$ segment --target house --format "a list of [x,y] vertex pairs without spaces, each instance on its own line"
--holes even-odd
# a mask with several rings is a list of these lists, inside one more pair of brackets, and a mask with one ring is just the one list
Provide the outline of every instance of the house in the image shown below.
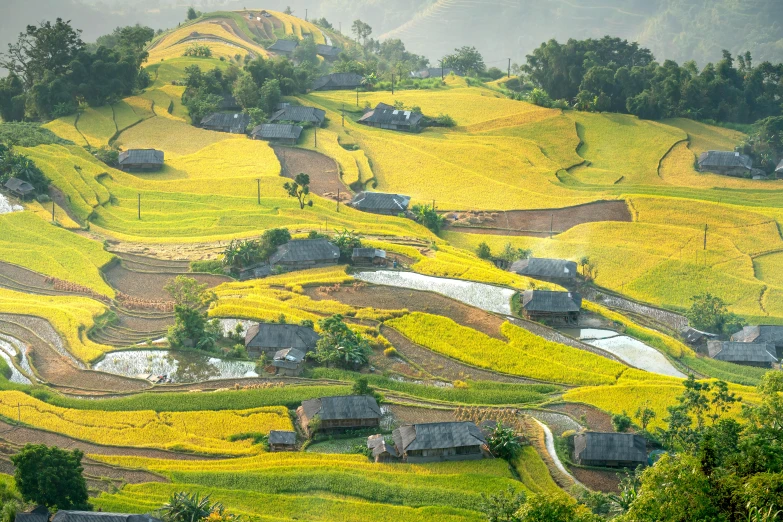
[[371,450],[373,458],[376,463],[387,462],[395,462],[399,461],[399,456],[394,445],[387,442],[382,434],[368,436],[367,445],[368,449]]
[[580,294],[573,292],[567,292],[532,290],[527,290],[522,295],[522,308],[524,317],[533,321],[545,321],[560,324],[578,324],[581,308],[582,298]]
[[482,447],[486,445],[486,440],[480,429],[472,422],[440,422],[409,425],[404,425],[394,430],[392,435],[397,453],[408,463],[424,463],[428,462],[483,459],[484,455]]
[[332,46],[331,45],[317,44],[316,47],[316,53],[321,56],[328,61],[333,61],[337,59],[342,50],[338,47]]
[[781,160],[779,164],[777,166],[775,170],[776,175],[779,179],[783,179],[783,160]]
[[528,259],[518,260],[511,265],[510,270],[520,275],[526,276],[534,279],[546,281],[558,284],[572,285],[576,282],[577,270],[577,264],[572,261],[556,259],[536,258],[530,258]]
[[390,130],[394,130],[410,132],[415,132],[419,131],[423,116],[421,113],[405,110],[398,110],[385,104],[379,104],[375,109],[367,112],[358,121],[358,123],[372,127]]
[[49,522],[50,513],[47,507],[40,505],[28,512],[17,512],[15,516],[15,522]]
[[[351,395],[349,396],[336,396],[305,400],[297,410],[297,415],[304,431],[309,434],[319,431],[331,432],[354,429],[375,428],[379,426],[382,413],[374,397],[363,395]],[[310,423],[318,417],[318,426],[314,426],[311,433]]]
[[287,105],[289,106],[282,108],[273,114],[269,120],[270,123],[279,122],[309,123],[320,127],[325,120],[326,112],[323,110],[312,107],[298,106]]
[[281,350],[293,348],[305,354],[314,350],[320,337],[313,328],[294,324],[266,323],[258,323],[248,328],[245,337],[245,347],[251,357],[256,358],[264,354],[271,357],[275,355]]
[[378,214],[396,216],[407,211],[410,201],[410,197],[404,195],[373,192],[358,192],[348,205],[358,210]]
[[124,171],[135,170],[144,170],[149,171],[161,169],[164,163],[164,152],[160,150],[150,149],[130,149],[119,154],[118,161],[119,169]]
[[298,376],[301,374],[304,364],[305,352],[295,348],[285,348],[275,353],[272,363],[272,366],[277,369],[277,375],[282,376],[289,376],[293,377]]
[[687,344],[700,347],[701,351],[706,348],[706,344],[709,339],[717,337],[716,335],[697,330],[689,326],[683,330],[680,334]]
[[710,172],[729,176],[744,177],[752,177],[752,160],[749,156],[730,151],[708,151],[702,153],[698,160],[698,170],[701,172]]
[[583,466],[616,467],[636,468],[638,465],[647,465],[647,456],[646,441],[643,436],[629,433],[611,433],[585,432],[575,435],[573,440],[574,446],[573,458],[575,463]]
[[336,265],[340,257],[340,249],[332,243],[325,239],[304,239],[302,240],[293,240],[279,247],[276,252],[270,257],[269,262],[270,266],[278,267],[287,270],[298,270],[330,265]]
[[300,126],[285,124],[263,124],[254,128],[251,132],[251,138],[255,140],[264,140],[273,143],[278,143],[290,145],[296,145],[304,128]]
[[443,78],[452,74],[459,76],[463,76],[462,74],[450,68],[428,68],[417,71],[412,71],[409,76],[413,79]]
[[385,250],[370,248],[354,248],[351,259],[354,265],[363,266],[386,266],[386,252]]
[[708,353],[711,358],[718,360],[749,366],[767,368],[771,368],[779,361],[777,357],[775,345],[766,343],[755,342],[711,341],[708,341]]
[[34,194],[35,190],[32,184],[14,177],[10,177],[3,186],[13,195],[23,200]]
[[322,76],[316,79],[312,87],[312,91],[341,90],[351,90],[356,89],[362,85],[363,79],[361,75],[354,73],[333,73],[328,75]]
[[773,345],[779,353],[783,352],[783,326],[760,325],[756,326],[746,326],[740,331],[731,336],[731,341],[753,343],[765,343]]
[[137,514],[127,514],[106,512],[78,511],[59,510],[51,519],[52,522],[160,522],[160,520],[148,514],[141,515]]
[[250,115],[243,113],[214,113],[201,120],[201,127],[205,129],[210,130],[235,134],[244,134],[250,122]]
[[296,451],[296,434],[294,431],[270,430],[268,437],[269,451],[273,452]]
[[285,39],[279,39],[274,43],[266,49],[280,55],[289,56],[293,54],[295,50],[298,46],[299,42],[295,40]]

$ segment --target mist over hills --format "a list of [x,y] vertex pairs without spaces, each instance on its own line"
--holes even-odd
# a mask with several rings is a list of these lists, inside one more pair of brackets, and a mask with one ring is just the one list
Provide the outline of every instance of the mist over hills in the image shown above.
[[83,38],[89,42],[117,26],[140,23],[156,28],[169,28],[181,21],[188,6],[204,11],[241,9],[245,7],[263,7],[280,10],[290,5],[297,17],[324,17],[349,35],[352,20],[361,19],[373,26],[373,38],[401,38],[411,51],[425,55],[433,61],[461,45],[477,46],[489,64],[503,68],[509,58],[518,63],[524,62],[527,53],[549,39],[600,37],[607,34],[637,41],[650,48],[659,60],[673,59],[679,62],[694,60],[700,65],[719,59],[724,48],[736,54],[750,50],[757,61],[783,62],[783,3],[778,0],[605,0],[599,5],[591,0],[397,0],[393,2],[378,0],[265,0],[258,2],[227,0],[144,0],[129,2],[114,0],[5,0],[0,21],[0,49],[4,49],[27,24],[60,16],[71,21],[84,31]]

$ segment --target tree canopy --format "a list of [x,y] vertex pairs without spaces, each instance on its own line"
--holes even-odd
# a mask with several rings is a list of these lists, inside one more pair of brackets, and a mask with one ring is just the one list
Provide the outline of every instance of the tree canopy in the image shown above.
[[25,501],[50,508],[63,509],[89,510],[88,493],[81,463],[84,454],[79,450],[68,451],[55,447],[49,447],[39,444],[26,444],[18,454],[10,456],[15,467],[14,478],[18,489]]

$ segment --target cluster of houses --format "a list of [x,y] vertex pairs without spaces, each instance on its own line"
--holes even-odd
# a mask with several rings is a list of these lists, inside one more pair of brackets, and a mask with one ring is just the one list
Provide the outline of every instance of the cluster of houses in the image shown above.
[[[581,314],[582,298],[580,294],[574,291],[561,291],[527,290],[521,294],[521,307],[522,315],[528,320],[545,322],[552,325],[577,325]],[[508,270],[520,275],[539,280],[554,283],[569,289],[575,288],[577,275],[577,264],[571,261],[557,259],[535,258],[529,258],[514,262]]]
[[[773,368],[779,365],[781,356],[783,352],[783,326],[759,325],[757,326],[747,326],[732,336],[730,341],[708,340],[706,344],[706,355],[714,359],[749,366],[765,368]],[[704,353],[704,348],[702,344],[702,353]]]
[[[698,159],[698,170],[701,172],[710,172],[728,176],[759,179],[768,178],[767,173],[760,169],[753,168],[753,162],[750,156],[734,151],[706,151],[701,154]],[[775,173],[778,178],[783,179],[783,159],[776,168]]]
[[131,514],[115,513],[99,511],[88,511],[58,510],[53,516],[45,506],[39,506],[28,512],[20,512],[15,515],[15,522],[161,522],[160,519],[154,517],[148,514]]

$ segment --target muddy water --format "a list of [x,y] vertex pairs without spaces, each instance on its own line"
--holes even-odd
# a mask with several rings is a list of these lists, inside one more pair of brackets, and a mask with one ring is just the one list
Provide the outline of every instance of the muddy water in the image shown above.
[[189,383],[213,380],[253,377],[259,377],[255,370],[255,363],[247,361],[234,361],[205,356],[200,354],[195,354],[162,350],[116,351],[108,354],[98,363],[94,366],[94,370],[130,377],[137,377],[150,375],[157,376],[166,376],[169,382],[176,383]]
[[[32,384],[30,377],[33,373],[30,364],[24,349],[24,344],[12,337],[0,334],[0,355],[7,363],[11,371],[9,381],[20,384]],[[26,372],[22,373],[14,364],[14,360]]]
[[687,377],[675,367],[663,354],[651,347],[631,337],[622,335],[610,330],[587,328],[589,329],[565,329],[561,331],[586,343],[611,353],[632,366],[636,368],[663,375],[682,378]]

